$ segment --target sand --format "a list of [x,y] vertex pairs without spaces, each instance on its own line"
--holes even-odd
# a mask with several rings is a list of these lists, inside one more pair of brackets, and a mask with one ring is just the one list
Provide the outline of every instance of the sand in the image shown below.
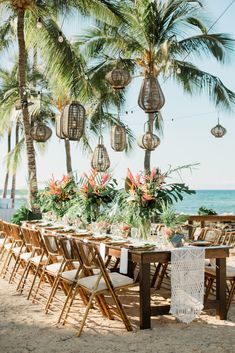
[[[8,284],[7,280],[0,279],[0,353],[27,353],[31,352],[38,353],[107,353],[111,352],[126,353],[134,352],[159,353],[197,353],[231,353],[235,351],[235,302],[233,302],[226,321],[216,319],[214,310],[203,312],[200,318],[188,325],[180,323],[172,316],[157,317],[152,320],[153,326],[152,330],[138,330],[138,288],[134,288],[119,297],[126,305],[126,310],[134,327],[134,331],[129,333],[125,329],[122,323],[118,320],[112,321],[103,318],[97,310],[92,310],[85,328],[80,338],[75,336],[76,330],[73,326],[56,327],[55,322],[58,315],[52,314],[45,315],[40,305],[32,303],[26,299],[26,295],[18,295],[15,284]],[[162,289],[162,295],[153,295],[154,301],[164,300],[166,290]],[[229,260],[235,264],[234,257]]]

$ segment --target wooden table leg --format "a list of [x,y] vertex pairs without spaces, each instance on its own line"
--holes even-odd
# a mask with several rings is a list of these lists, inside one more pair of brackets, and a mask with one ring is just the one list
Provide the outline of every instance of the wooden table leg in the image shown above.
[[139,279],[140,295],[140,329],[147,329],[151,328],[151,300],[150,277],[150,264],[141,262],[140,265]]
[[226,311],[226,258],[218,258],[220,259],[216,259],[216,298],[219,302],[219,304],[216,311],[216,315],[222,320],[226,320],[227,316]]

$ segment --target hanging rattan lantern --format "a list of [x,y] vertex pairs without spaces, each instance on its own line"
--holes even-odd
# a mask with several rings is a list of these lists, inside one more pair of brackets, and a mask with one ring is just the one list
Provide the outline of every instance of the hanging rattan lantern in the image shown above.
[[75,101],[74,101],[68,105],[65,106],[62,113],[60,118],[56,119],[56,133],[58,137],[63,138],[61,139],[66,138],[70,140],[79,141],[82,136],[84,132],[85,120],[85,113],[86,115],[85,109],[79,102]]
[[114,68],[113,70],[106,74],[105,78],[114,89],[122,89],[126,87],[130,82],[131,81],[131,77],[129,73],[126,69],[122,68]]
[[45,142],[50,138],[52,134],[52,130],[46,125],[42,122],[38,122],[32,129],[31,127],[30,133],[30,137],[31,135],[32,139],[38,142]]
[[158,111],[164,106],[165,102],[165,98],[158,81],[157,77],[156,77],[152,74],[147,76],[143,79],[143,80],[138,99],[138,105],[147,113],[153,113]]
[[215,127],[211,129],[211,134],[217,138],[221,138],[226,134],[227,130],[221,125],[220,126],[219,119],[218,117],[218,123]]
[[62,116],[56,116],[55,123],[56,121],[56,133],[57,137],[59,137],[61,139],[65,139],[61,130],[61,122]]
[[120,152],[125,150],[126,146],[126,134],[125,127],[119,124],[116,124],[112,127],[111,132],[111,146],[114,151]]
[[98,172],[105,172],[110,166],[110,161],[106,148],[103,143],[103,138],[101,135],[99,138],[98,144],[94,151],[92,158],[91,163],[92,168],[94,169]]
[[139,137],[137,142],[139,147],[146,150],[151,151],[155,150],[159,145],[160,143],[160,138],[156,135],[151,132],[150,125],[148,121],[147,123],[146,121],[145,126],[147,125],[148,127],[148,131],[145,132],[144,135],[143,135]]

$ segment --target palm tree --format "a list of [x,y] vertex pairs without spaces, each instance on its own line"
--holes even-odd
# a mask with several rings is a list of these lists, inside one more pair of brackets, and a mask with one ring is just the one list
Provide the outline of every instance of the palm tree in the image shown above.
[[[97,63],[97,68],[108,69],[111,63],[115,63],[120,58],[125,59],[135,70],[139,69],[143,70],[142,76],[153,70],[155,77],[162,76],[164,83],[170,78],[182,87],[185,92],[191,94],[198,93],[207,95],[215,105],[231,111],[234,107],[235,99],[235,94],[224,85],[219,78],[207,72],[203,71],[189,60],[203,57],[216,59],[219,63],[224,64],[232,51],[234,42],[227,33],[211,33],[203,20],[204,16],[204,9],[203,2],[199,0],[168,0],[164,1],[158,0],[136,0],[134,1],[119,1],[120,11],[124,19],[121,25],[108,26],[104,23],[100,23],[89,31],[81,40],[85,45],[85,50]],[[146,150],[145,161],[145,170],[150,171],[150,153]],[[153,123],[153,115],[148,116],[151,127]]]
[[[38,209],[34,202],[38,191],[36,166],[35,153],[33,141],[30,135],[30,120],[28,106],[28,100],[26,88],[27,83],[26,70],[27,55],[26,44],[26,37],[33,33],[34,43],[38,40],[41,45],[36,47],[41,49],[42,57],[46,59],[48,64],[48,71],[51,75],[57,73],[60,77],[62,76],[70,81],[69,75],[76,79],[82,75],[82,66],[73,53],[69,49],[66,41],[58,48],[61,43],[58,43],[58,34],[60,29],[53,18],[57,17],[60,11],[68,11],[72,8],[77,8],[85,13],[89,12],[98,16],[101,20],[106,16],[115,22],[117,22],[118,9],[111,2],[104,0],[88,0],[84,1],[76,0],[66,0],[64,1],[56,0],[44,2],[43,1],[19,0],[0,0],[1,10],[8,14],[8,20],[0,28],[0,37],[4,40],[1,44],[0,49],[5,49],[12,40],[13,31],[11,25],[13,19],[17,18],[17,30],[19,77],[19,94],[22,105],[22,112],[27,155],[28,169],[29,198],[31,209],[37,213]],[[36,21],[40,16],[43,20],[44,25],[41,32],[40,40],[36,38]],[[78,88],[78,85],[74,85],[74,90]],[[27,22],[27,31],[24,29]],[[54,58],[54,62],[50,63],[52,58]]]

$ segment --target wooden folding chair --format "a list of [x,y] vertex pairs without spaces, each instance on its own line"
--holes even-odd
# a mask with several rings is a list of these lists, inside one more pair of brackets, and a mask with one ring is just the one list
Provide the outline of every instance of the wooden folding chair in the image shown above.
[[58,321],[59,323],[63,313],[63,309],[67,304],[75,285],[80,271],[82,266],[82,261],[81,257],[78,252],[74,239],[68,236],[66,237],[61,237],[61,235],[58,239],[59,244],[61,253],[64,259],[64,262],[53,284],[50,295],[47,302],[45,310],[47,314],[50,309],[53,301],[56,297],[56,293],[59,287],[65,293],[66,299],[61,311]]
[[[233,297],[235,293],[235,266],[227,265],[226,268],[226,314],[227,314],[233,299]],[[213,266],[205,266],[205,301],[207,301],[210,294],[215,292],[214,286],[216,282],[216,265],[211,265]],[[234,247],[235,245],[235,232],[227,232],[223,237],[222,242],[221,240],[221,245],[229,245]]]
[[205,227],[207,228],[202,228],[202,231],[199,237],[198,236],[198,240],[203,240],[211,242],[213,244],[219,244],[221,236],[222,236],[222,230],[215,228]]
[[[22,234],[25,240],[26,247],[28,251],[20,255],[20,261],[25,263],[24,270],[21,276],[17,289],[22,293],[24,289],[25,284],[29,282],[29,290],[28,294],[27,299],[29,299],[33,290],[37,277],[40,276],[43,265],[47,260],[47,254],[45,246],[42,239],[41,233],[37,230],[31,229],[26,227],[22,227]],[[29,277],[30,272],[33,276],[32,281]]]
[[[85,255],[83,258],[83,264],[80,276],[78,280],[69,306],[64,319],[64,323],[66,319],[74,299],[76,295],[76,291],[80,288],[89,295],[89,299],[77,336],[80,336],[86,321],[89,311],[92,307],[93,301],[97,296],[104,295],[108,293],[110,294],[116,306],[118,314],[119,314],[127,330],[131,332],[132,328],[129,320],[117,295],[116,291],[120,289],[126,288],[134,285],[133,279],[116,272],[110,273],[106,270],[105,264],[100,254],[96,244],[88,243],[79,240],[75,240],[79,250],[79,253]],[[105,311],[109,312],[110,310],[106,301],[102,304],[106,306]],[[98,269],[98,273],[94,274],[94,269]]]
[[[6,250],[7,254],[6,258],[0,274],[4,279],[7,274],[9,275],[11,280],[11,278],[12,272],[14,271],[16,264],[20,255],[24,249],[25,246],[19,225],[8,223],[6,226],[7,233],[10,234],[11,242],[12,243],[5,243],[4,246]],[[12,260],[15,260],[15,265],[14,265],[12,270],[10,269],[10,265]]]
[[[46,250],[48,256],[46,261],[43,265],[41,275],[36,289],[33,298],[33,302],[40,302],[39,298],[46,300],[45,306],[47,307],[47,304],[53,290],[53,286],[55,282],[58,278],[59,274],[61,271],[65,262],[60,247],[59,243],[59,239],[61,236],[53,234],[47,234],[43,233],[42,236]],[[50,291],[48,296],[48,291],[41,287],[43,283],[50,285]]]

